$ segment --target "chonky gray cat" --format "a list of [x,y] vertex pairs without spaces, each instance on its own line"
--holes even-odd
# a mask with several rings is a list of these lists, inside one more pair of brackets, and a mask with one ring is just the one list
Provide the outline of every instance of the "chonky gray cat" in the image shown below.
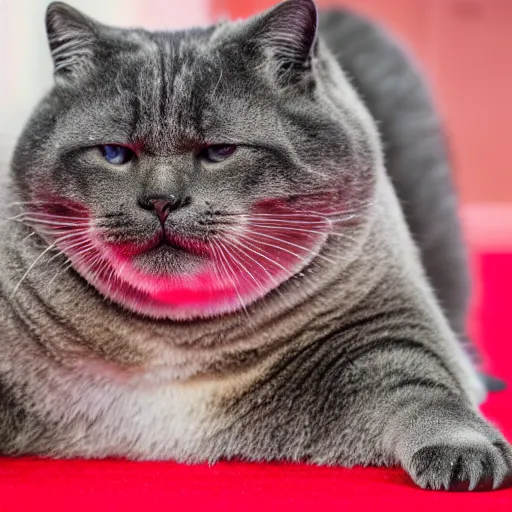
[[330,13],[321,18],[318,38],[316,8],[311,0],[290,0],[252,19],[177,32],[114,29],[97,23],[63,3],[50,4],[47,15],[48,36],[55,67],[55,86],[38,106],[18,142],[2,204],[7,221],[1,226],[0,267],[0,452],[7,455],[34,454],[55,457],[126,457],[134,459],[172,459],[189,462],[225,459],[309,461],[318,464],[402,465],[418,485],[427,488],[497,488],[512,474],[512,451],[506,440],[477,410],[485,391],[462,345],[467,292],[467,274],[442,132],[421,79],[394,44],[376,28],[351,13]]

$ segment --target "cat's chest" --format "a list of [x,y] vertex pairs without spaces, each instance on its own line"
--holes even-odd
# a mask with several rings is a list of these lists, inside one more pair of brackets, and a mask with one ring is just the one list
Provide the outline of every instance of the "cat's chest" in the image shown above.
[[77,423],[77,428],[69,441],[83,454],[90,456],[117,456],[133,458],[157,459],[194,460],[201,456],[205,439],[215,434],[219,427],[219,403],[226,390],[208,383],[192,384],[171,383],[154,385],[107,384],[90,386],[75,403],[75,407],[67,409],[69,418],[79,416],[86,419]]

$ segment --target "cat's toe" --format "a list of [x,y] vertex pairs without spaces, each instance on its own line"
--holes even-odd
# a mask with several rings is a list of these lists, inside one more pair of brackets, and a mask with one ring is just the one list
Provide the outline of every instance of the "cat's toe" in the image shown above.
[[512,451],[508,443],[501,441],[492,442],[483,436],[470,442],[461,440],[449,442],[423,447],[412,456],[409,472],[414,481],[421,487],[426,489],[460,491],[475,490],[479,491],[492,490],[512,484]]

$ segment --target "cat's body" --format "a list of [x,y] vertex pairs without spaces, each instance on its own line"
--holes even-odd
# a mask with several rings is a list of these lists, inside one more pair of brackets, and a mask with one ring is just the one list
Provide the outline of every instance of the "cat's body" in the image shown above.
[[[506,440],[476,412],[485,392],[453,328],[462,335],[468,282],[446,155],[439,125],[421,81],[395,47],[371,25],[350,14],[331,14],[322,19],[321,34],[340,59],[379,124],[386,147],[387,177],[374,124],[321,41],[319,49],[310,33],[313,14],[310,1],[299,0],[285,4],[247,28],[242,24],[173,35],[93,29],[108,40],[102,50],[95,49],[88,23],[65,7],[55,6],[48,21],[59,90],[44,101],[20,140],[13,162],[14,192],[8,190],[2,204],[28,200],[15,221],[1,226],[0,452],[11,454],[33,453],[61,457],[127,456],[131,458],[197,461],[239,457],[250,460],[282,459],[330,464],[402,464],[420,485],[441,488],[465,480],[470,486],[500,484],[511,471],[512,459]],[[137,112],[126,127],[134,140],[145,148],[129,166],[156,198],[158,186],[188,189],[191,197],[168,215],[179,233],[187,221],[182,212],[204,201],[209,210],[199,215],[199,223],[220,225],[252,204],[260,205],[238,242],[230,242],[231,253],[215,238],[211,257],[217,261],[219,275],[237,287],[234,302],[208,301],[218,291],[215,282],[204,299],[195,289],[184,291],[194,297],[171,313],[162,304],[158,280],[142,280],[140,297],[117,281],[131,280],[138,268],[183,269],[193,275],[203,255],[136,254],[138,267],[123,275],[126,259],[112,272],[108,266],[110,253],[101,256],[98,273],[111,271],[110,280],[98,281],[76,254],[70,259],[85,279],[49,250],[31,267],[44,249],[55,240],[66,254],[75,247],[91,247],[82,237],[84,224],[71,214],[87,199],[87,205],[105,224],[106,208],[130,193],[118,170],[102,185],[99,176],[88,177],[82,169],[104,166],[90,151],[80,153],[78,141],[92,139],[91,145],[112,144],[122,137],[126,119],[119,118],[108,133],[99,115],[114,115],[110,103],[94,104],[93,84],[84,92],[77,85],[96,69],[89,55],[110,58],[123,54],[134,72],[103,80],[104,95],[132,87],[136,98],[116,103],[121,112]],[[223,190],[238,185],[224,181],[215,210],[237,204],[238,212],[227,215],[212,210],[207,193],[216,186],[214,180],[198,189],[197,166],[185,176],[170,170],[189,166],[187,143],[199,134],[207,140],[242,138],[234,157],[243,183],[223,198]],[[251,98],[235,78],[248,71],[236,58],[236,52],[248,51],[247,62],[262,58],[255,46],[236,47],[243,38],[264,38],[265,59],[254,66],[265,80],[250,87],[271,87],[261,94],[277,95],[266,104],[255,88]],[[389,74],[404,76],[410,88],[377,95],[365,56],[372,61],[388,58],[397,65]],[[227,53],[229,61],[193,60],[212,49]],[[282,39],[283,20],[293,24],[303,39]],[[74,201],[55,212],[47,197]],[[397,194],[421,252],[412,242]],[[242,169],[263,165],[256,179]],[[217,115],[227,108],[237,114],[228,121]],[[284,205],[264,202],[281,194],[286,198]],[[229,177],[233,171],[221,156],[221,171]],[[279,174],[281,166],[302,174],[295,183],[294,172]],[[262,161],[258,147],[274,148]],[[145,83],[145,69],[141,56],[154,76]],[[444,317],[430,284],[448,314]],[[175,67],[169,80],[166,59]],[[191,95],[189,85],[205,84]],[[213,307],[229,308],[211,317]],[[112,214],[121,227],[127,218]],[[98,143],[95,130],[107,132]],[[201,307],[210,312],[203,317],[196,311]],[[424,276],[420,256],[431,280]],[[38,196],[48,186],[52,194]],[[419,173],[421,187],[413,185]]]

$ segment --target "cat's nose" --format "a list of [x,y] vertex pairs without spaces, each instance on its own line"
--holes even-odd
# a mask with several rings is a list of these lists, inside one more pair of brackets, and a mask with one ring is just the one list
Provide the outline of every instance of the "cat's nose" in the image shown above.
[[153,211],[159,219],[162,224],[165,222],[170,212],[176,210],[182,206],[183,203],[184,202],[172,195],[168,195],[170,196],[162,197],[160,196],[147,198],[139,202],[139,205],[146,210]]

